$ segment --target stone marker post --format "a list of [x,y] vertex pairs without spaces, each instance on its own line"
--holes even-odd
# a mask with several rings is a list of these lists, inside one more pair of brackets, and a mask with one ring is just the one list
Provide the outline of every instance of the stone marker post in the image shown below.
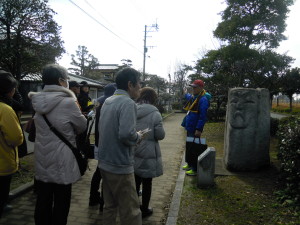
[[199,188],[208,187],[214,185],[215,164],[216,153],[214,148],[213,147],[209,147],[198,157],[197,174],[197,185]]
[[270,106],[269,91],[266,89],[234,88],[229,90],[225,127],[224,150],[224,159],[227,169],[237,171],[252,171],[260,169],[262,167],[269,165],[270,161],[269,154],[270,126]]

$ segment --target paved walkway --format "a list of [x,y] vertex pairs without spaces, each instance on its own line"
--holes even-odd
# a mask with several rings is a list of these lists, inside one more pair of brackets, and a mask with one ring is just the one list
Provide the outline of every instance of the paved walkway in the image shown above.
[[277,113],[275,113],[271,112],[270,115],[271,117],[276,119],[280,119],[290,116],[288,115]]
[[[143,225],[160,225],[165,224],[168,215],[170,203],[180,169],[183,153],[183,147],[185,143],[184,138],[184,131],[180,126],[184,114],[175,113],[164,120],[164,127],[166,131],[166,138],[160,142],[164,168],[164,175],[153,180],[153,185],[152,196],[150,205],[153,207],[154,211],[153,215],[143,220]],[[90,165],[92,170],[87,172],[80,181],[73,185],[71,208],[68,219],[68,225],[87,225],[106,224],[102,222],[102,213],[100,213],[98,207],[89,207],[88,204],[90,181],[96,166],[96,161],[92,159]],[[35,202],[35,195],[31,190],[10,202],[15,207],[12,211],[3,215],[3,217],[0,221],[1,225],[34,225],[34,218],[33,218]]]

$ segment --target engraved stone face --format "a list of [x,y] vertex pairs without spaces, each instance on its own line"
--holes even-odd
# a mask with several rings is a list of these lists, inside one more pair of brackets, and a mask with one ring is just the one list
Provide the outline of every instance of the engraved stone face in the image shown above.
[[229,91],[226,117],[226,124],[224,146],[224,160],[227,168],[232,170],[241,171],[250,171],[258,169],[269,164],[269,151],[270,117],[269,93],[267,89],[235,88],[234,88]]
[[234,128],[246,128],[250,125],[255,121],[256,121],[257,115],[257,106],[258,100],[257,95],[255,91],[246,91],[237,90],[230,92],[229,100],[230,98],[229,107],[229,113],[228,117],[230,125]]

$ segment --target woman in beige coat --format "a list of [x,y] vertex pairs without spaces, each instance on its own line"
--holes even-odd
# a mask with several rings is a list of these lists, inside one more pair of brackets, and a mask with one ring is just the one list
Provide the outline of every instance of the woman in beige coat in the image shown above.
[[81,177],[78,165],[72,150],[60,139],[52,132],[43,117],[44,114],[57,131],[62,135],[74,146],[76,146],[75,138],[77,134],[83,132],[86,128],[86,119],[79,109],[75,95],[68,88],[68,74],[66,69],[58,65],[53,64],[45,67],[42,73],[42,80],[45,85],[43,91],[38,93],[29,93],[35,113],[34,119],[36,128],[36,135],[34,151],[35,159],[35,178],[37,181],[37,198],[35,212],[35,224],[40,225],[66,224],[70,206],[72,183],[75,183]]

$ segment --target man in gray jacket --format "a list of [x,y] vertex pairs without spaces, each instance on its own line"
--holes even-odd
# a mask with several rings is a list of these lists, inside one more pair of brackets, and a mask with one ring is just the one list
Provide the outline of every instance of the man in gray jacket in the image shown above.
[[137,108],[135,102],[131,99],[138,99],[140,88],[139,72],[131,68],[125,68],[117,73],[116,80],[117,89],[112,97],[107,98],[102,107],[100,116],[99,131],[99,166],[103,180],[104,198],[105,204],[103,217],[105,225],[112,225],[116,224],[117,210],[119,210],[120,220],[122,225],[142,225],[142,220],[139,201],[136,191],[134,176],[134,146],[142,140],[142,133],[136,131]]

